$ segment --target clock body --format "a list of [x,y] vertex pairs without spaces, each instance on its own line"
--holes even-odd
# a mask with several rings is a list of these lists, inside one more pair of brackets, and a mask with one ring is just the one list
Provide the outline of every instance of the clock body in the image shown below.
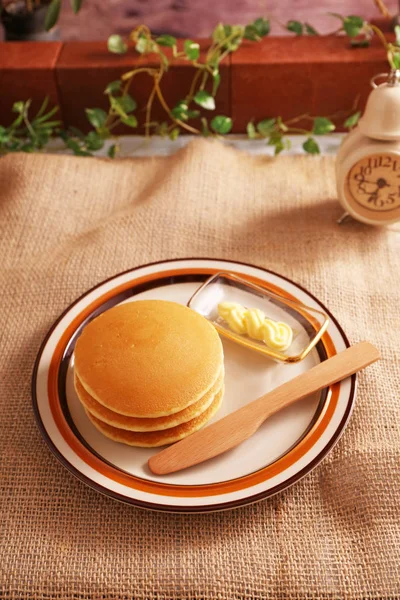
[[392,141],[383,141],[370,138],[361,133],[360,128],[355,128],[344,140],[337,156],[336,167],[336,176],[338,197],[343,207],[353,218],[368,224],[380,226],[387,225],[400,221],[400,140]]

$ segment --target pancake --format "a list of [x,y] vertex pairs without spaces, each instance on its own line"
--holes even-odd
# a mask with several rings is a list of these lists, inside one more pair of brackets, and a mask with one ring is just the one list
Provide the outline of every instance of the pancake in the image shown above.
[[223,368],[216,382],[208,392],[199,400],[183,410],[168,416],[153,418],[144,418],[130,417],[116,413],[105,407],[98,402],[86,392],[76,375],[74,380],[75,388],[79,399],[85,408],[96,418],[105,423],[121,429],[140,432],[162,430],[174,427],[180,424],[191,420],[198,416],[208,408],[213,401],[215,396],[222,389],[224,378]]
[[75,349],[75,370],[82,386],[95,400],[112,411],[127,416],[142,418],[157,418],[177,413],[200,400],[216,383],[223,365],[223,354],[222,343],[216,330],[206,319],[191,309],[173,302],[161,300],[141,300],[116,306],[106,311],[87,325],[78,340]]
[[160,431],[142,432],[136,432],[120,429],[107,424],[98,419],[86,410],[87,415],[95,427],[103,434],[112,440],[133,446],[148,447],[156,447],[176,442],[193,433],[202,427],[213,417],[220,407],[222,400],[224,390],[222,389],[215,397],[212,403],[202,414],[191,420],[178,426]]

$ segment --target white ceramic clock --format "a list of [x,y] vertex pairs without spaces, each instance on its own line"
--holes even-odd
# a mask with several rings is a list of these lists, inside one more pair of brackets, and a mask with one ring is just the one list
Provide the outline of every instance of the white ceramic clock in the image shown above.
[[[371,82],[374,89],[370,94],[364,114],[356,128],[345,138],[337,155],[336,170],[337,190],[339,199],[347,214],[362,222],[378,226],[387,225],[400,221],[400,71],[393,71],[389,74],[376,76]],[[376,86],[375,79],[385,76],[387,82]]]

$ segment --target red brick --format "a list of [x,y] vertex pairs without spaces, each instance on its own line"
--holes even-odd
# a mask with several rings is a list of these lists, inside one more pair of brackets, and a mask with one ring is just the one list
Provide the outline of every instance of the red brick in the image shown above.
[[384,51],[376,39],[370,48],[350,48],[347,38],[335,36],[316,37],[268,38],[258,44],[245,44],[232,57],[232,115],[234,122],[234,131],[243,132],[248,121],[253,118],[257,121],[266,117],[281,116],[286,120],[305,113],[322,116],[327,116],[340,111],[350,110],[356,98],[359,97],[359,108],[363,108],[370,89],[369,80],[374,74],[388,70]]
[[[38,110],[45,97],[49,96],[49,107],[60,103],[55,76],[55,66],[62,47],[62,42],[0,42],[0,123],[7,126],[16,116],[11,110],[13,103],[22,100],[32,99],[32,113]],[[61,118],[61,112],[56,117]]]

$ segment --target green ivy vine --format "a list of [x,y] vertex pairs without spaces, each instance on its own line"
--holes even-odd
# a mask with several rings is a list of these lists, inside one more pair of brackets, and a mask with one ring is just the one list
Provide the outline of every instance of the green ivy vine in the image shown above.
[[[151,66],[140,64],[126,73],[118,80],[110,82],[104,91],[108,101],[108,110],[94,107],[84,110],[92,128],[87,134],[74,127],[63,130],[58,120],[53,119],[59,107],[48,108],[47,98],[36,115],[30,116],[30,100],[16,102],[13,107],[16,117],[10,127],[0,126],[0,153],[20,151],[29,152],[42,150],[53,136],[60,138],[64,146],[79,156],[90,156],[103,148],[106,140],[114,140],[108,150],[108,156],[113,157],[118,153],[118,139],[115,135],[115,128],[122,124],[147,137],[157,135],[174,140],[183,133],[207,136],[223,136],[231,132],[233,123],[229,115],[215,114],[217,93],[221,80],[220,64],[228,55],[237,51],[245,40],[257,43],[270,33],[270,21],[261,17],[246,26],[218,24],[212,33],[210,44],[206,51],[201,53],[199,43],[189,39],[179,41],[171,35],[154,36],[147,26],[142,25],[134,29],[127,40],[118,35],[112,35],[108,40],[108,50],[112,53],[121,54],[132,52],[143,57],[152,54]],[[285,121],[279,116],[266,118],[256,123],[251,120],[247,125],[247,134],[250,139],[263,139],[268,145],[273,146],[275,155],[290,147],[289,134],[302,134],[307,136],[302,148],[309,154],[318,154],[320,149],[314,136],[328,134],[336,129],[331,116],[311,116],[307,114]],[[400,68],[400,26],[395,27],[396,39],[394,43],[388,42],[380,29],[358,16],[344,16],[333,14],[341,22],[335,33],[347,36],[353,48],[369,46],[372,36],[377,35],[385,47],[390,68]],[[186,94],[173,106],[169,105],[164,95],[162,81],[166,71],[178,60],[192,64],[194,74]],[[138,126],[137,103],[132,92],[135,78],[139,73],[146,74],[152,83],[145,108],[145,120],[142,131]],[[291,20],[281,26],[296,35],[314,36],[319,34],[311,24]],[[347,113],[343,126],[350,129],[356,125],[361,113],[354,110]],[[163,109],[164,117],[160,122],[153,119],[153,109],[156,98]],[[310,123],[307,128],[297,126],[300,121]]]

